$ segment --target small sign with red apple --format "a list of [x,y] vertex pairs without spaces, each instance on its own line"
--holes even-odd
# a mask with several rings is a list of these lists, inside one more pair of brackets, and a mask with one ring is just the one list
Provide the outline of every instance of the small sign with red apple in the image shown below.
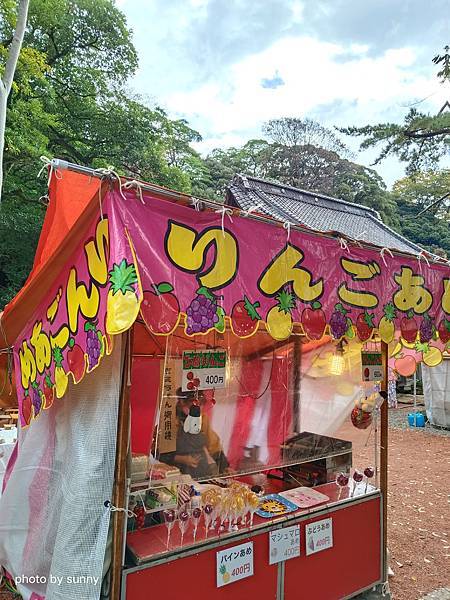
[[367,381],[374,382],[383,380],[383,375],[382,356],[381,352],[372,351],[368,352],[361,352],[362,368],[362,380]]
[[227,355],[226,351],[222,349],[217,350],[187,351],[183,352],[182,391],[195,391],[222,388],[226,386],[226,369]]

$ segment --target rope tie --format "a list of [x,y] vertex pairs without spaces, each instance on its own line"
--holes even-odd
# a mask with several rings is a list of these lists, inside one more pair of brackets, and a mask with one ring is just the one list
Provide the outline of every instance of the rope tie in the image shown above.
[[291,228],[292,224],[288,221],[285,221],[283,224],[283,228],[286,229],[287,233],[287,242],[289,242],[290,238]]
[[199,199],[194,197],[191,197],[191,204],[195,209],[197,212],[201,211],[203,205],[202,200]]
[[350,250],[347,242],[344,238],[340,237],[339,236],[339,241],[341,249],[347,251],[349,254],[350,252]]
[[120,176],[116,171],[114,166],[109,166],[105,168],[98,168],[94,170],[94,175],[100,175],[101,180],[107,179],[111,179],[115,178],[118,182],[119,188],[119,192],[123,199],[126,200],[126,198],[123,192],[122,187],[123,187],[122,180]]
[[390,249],[386,247],[383,247],[380,252],[381,257],[383,262],[386,267],[388,266],[386,261],[384,257],[384,253],[386,252],[392,257],[390,258],[394,258],[392,253]]
[[422,272],[422,267],[421,262],[423,258],[427,264],[428,268],[430,268],[430,264],[428,259],[424,251],[421,251],[417,256],[418,265],[419,267],[419,271]]
[[251,206],[248,210],[245,210],[241,211],[241,214],[246,217],[248,217],[253,213],[257,211],[261,208],[261,205],[259,204]]
[[231,223],[233,223],[233,221],[232,217],[233,213],[232,209],[228,208],[224,206],[220,209],[215,210],[216,213],[221,214],[221,225],[223,237],[225,237],[224,221],[226,216],[228,217]]
[[109,509],[110,513],[119,512],[123,512],[129,517],[136,517],[136,514],[132,511],[128,509],[114,506],[109,500],[108,500],[104,502],[104,506]]
[[40,157],[40,161],[44,163],[42,167],[38,173],[37,178],[40,178],[43,172],[47,169],[48,171],[47,188],[49,188],[52,177],[54,173],[57,179],[62,179],[62,173],[55,167],[55,163],[53,159],[50,159],[44,155]]
[[144,202],[143,195],[142,186],[140,182],[136,180],[131,180],[122,185],[125,190],[134,189],[142,204],[146,204]]
[[[101,180],[101,184],[104,180],[112,180],[113,178],[117,179],[119,187],[119,192],[123,199],[126,200],[125,196],[122,189],[122,181],[120,176],[118,175],[113,166],[109,166],[105,168],[98,168],[94,170],[94,175],[99,175]],[[102,204],[102,184],[99,187],[99,201],[100,217],[103,222],[104,219]]]

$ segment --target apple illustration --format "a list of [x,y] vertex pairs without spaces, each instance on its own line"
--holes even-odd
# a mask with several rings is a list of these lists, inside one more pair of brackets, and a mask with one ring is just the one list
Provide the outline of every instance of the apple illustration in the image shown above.
[[180,309],[178,300],[173,293],[173,287],[170,283],[162,282],[161,283],[152,285],[153,291],[144,291],[140,311],[145,324],[152,333],[160,335],[167,335],[173,332],[179,323],[180,315]]

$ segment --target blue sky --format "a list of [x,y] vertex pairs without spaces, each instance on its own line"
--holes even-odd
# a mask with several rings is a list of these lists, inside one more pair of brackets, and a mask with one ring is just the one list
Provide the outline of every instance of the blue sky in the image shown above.
[[[412,104],[425,111],[436,111],[450,94],[437,81],[431,60],[450,40],[448,0],[255,0],[117,0],[117,4],[126,15],[133,34],[140,61],[139,70],[130,85],[151,104],[158,104],[167,110],[170,117],[184,117],[204,138],[196,147],[203,155],[213,148],[240,145],[251,138],[261,137],[261,125],[269,119],[286,116],[314,118],[327,127],[400,121]],[[405,168],[394,159],[388,159],[377,168],[388,184],[403,176]],[[369,165],[373,161],[374,153],[356,153],[356,161]],[[357,144],[346,137],[345,141],[356,151]]]

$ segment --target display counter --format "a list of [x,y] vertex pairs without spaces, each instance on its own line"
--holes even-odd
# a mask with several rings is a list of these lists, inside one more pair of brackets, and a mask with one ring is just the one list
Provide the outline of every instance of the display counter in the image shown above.
[[[381,496],[375,488],[369,487],[366,494],[362,483],[351,498],[349,488],[340,489],[334,484],[324,484],[316,489],[330,498],[329,502],[306,510],[299,510],[280,517],[266,519],[255,515],[252,528],[240,527],[238,531],[208,531],[207,537],[202,517],[194,541],[192,524],[185,533],[182,546],[179,528],[175,525],[171,533],[169,548],[167,548],[167,530],[164,524],[128,533],[127,542],[128,564],[123,571],[122,598],[147,599],[150,588],[153,595],[169,600],[178,600],[184,596],[201,600],[221,597],[232,592],[234,600],[247,600],[252,593],[260,599],[278,599],[313,598],[317,600],[335,600],[349,597],[380,582],[382,578],[382,565]],[[224,550],[230,549],[229,574],[248,567],[233,566],[234,549],[250,542],[252,550],[252,567],[240,579],[223,581],[218,561]],[[273,553],[288,532],[291,536],[296,527],[299,534],[299,552],[292,552],[292,557],[273,564]],[[326,525],[327,539],[317,540]],[[271,550],[271,535],[275,545]],[[316,546],[310,541],[316,539]]]

